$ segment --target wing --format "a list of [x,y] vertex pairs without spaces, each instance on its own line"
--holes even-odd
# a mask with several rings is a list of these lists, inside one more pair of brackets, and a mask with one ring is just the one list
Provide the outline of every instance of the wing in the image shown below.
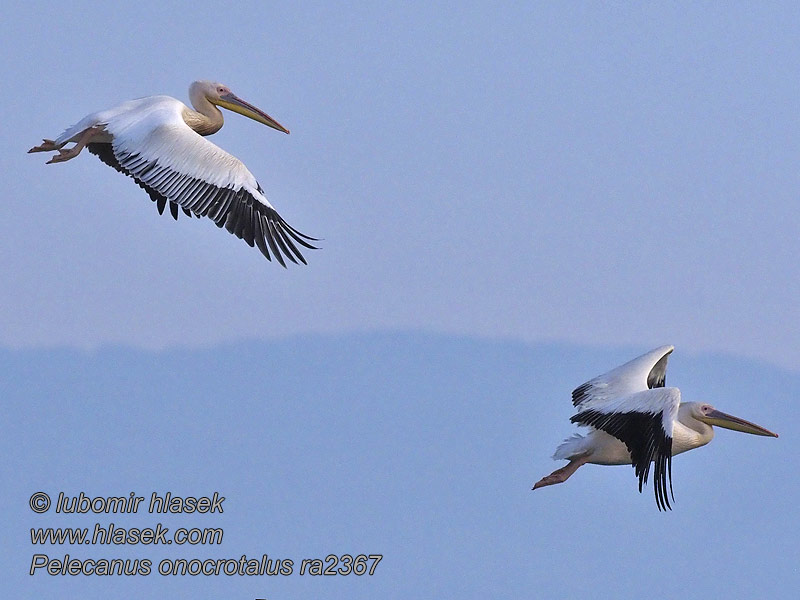
[[657,387],[614,399],[599,407],[583,410],[571,418],[571,422],[600,429],[622,441],[630,452],[632,464],[639,481],[639,492],[648,479],[651,463],[655,463],[654,492],[659,510],[671,509],[667,491],[667,484],[669,480],[669,492],[674,502],[674,495],[672,491],[671,470],[673,423],[676,419],[680,402],[680,391],[676,388]]
[[167,97],[153,97],[144,104],[106,120],[105,128],[112,137],[110,148],[89,148],[104,161],[137,181],[161,209],[168,201],[174,216],[178,206],[194,215],[212,219],[218,227],[224,227],[252,247],[256,245],[265,257],[271,261],[271,254],[285,267],[284,256],[293,262],[307,263],[298,247],[317,249],[309,242],[318,241],[292,228],[268,202],[259,184],[242,162],[193,131],[183,120],[181,113],[185,105]]
[[572,403],[581,410],[600,407],[616,398],[655,388],[664,387],[668,356],[673,351],[674,346],[666,345],[655,349],[583,384],[572,392]]
[[[132,176],[130,172],[121,166],[114,155],[111,143],[89,143],[87,146],[88,151],[97,156],[105,163],[125,175]],[[140,180],[134,178],[138,185],[146,191],[150,197],[152,201],[156,203],[159,214],[163,214],[164,209],[168,200],[165,196],[161,195],[157,191],[145,184]],[[173,202],[169,202],[170,212],[176,221],[178,218],[178,205]],[[181,208],[187,216],[191,217],[192,213],[187,208]]]

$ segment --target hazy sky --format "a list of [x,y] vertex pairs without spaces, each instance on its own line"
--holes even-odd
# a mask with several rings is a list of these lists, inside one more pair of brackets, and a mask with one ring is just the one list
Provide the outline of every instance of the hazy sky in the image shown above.
[[[0,556],[16,596],[147,597],[330,598],[446,598],[610,596],[640,598],[657,589],[672,597],[775,597],[797,588],[797,410],[800,343],[800,115],[800,7],[795,3],[395,3],[144,2],[117,4],[95,2],[25,3],[5,10],[0,26],[3,201],[0,205],[0,396],[10,405],[0,446],[9,536]],[[185,101],[194,79],[217,79],[291,129],[289,137],[232,113],[212,141],[244,160],[289,224],[324,241],[305,266],[282,268],[209,222],[159,216],[143,190],[87,153],[61,166],[25,151],[94,111],[134,97],[165,93]],[[225,544],[218,548],[47,548],[48,553],[135,556],[323,555],[382,551],[387,560],[374,579],[76,578],[29,577],[29,527],[94,524],[95,519],[32,515],[27,498],[36,490],[98,495],[223,492],[231,509],[221,518],[169,519],[169,526],[225,527]],[[677,345],[668,380],[690,400],[703,400],[781,433],[779,440],[722,431],[709,446],[674,461],[675,511],[659,515],[649,487],[639,496],[631,468],[584,467],[568,484],[530,493],[532,483],[560,465],[548,457],[571,432],[569,393],[576,384],[667,342]],[[120,524],[150,527],[153,517],[138,514]]]
[[[720,430],[708,446],[678,456],[673,460],[674,511],[658,512],[651,484],[639,495],[633,468],[586,465],[564,484],[531,492],[532,483],[564,463],[549,459],[557,443],[572,433],[570,389],[647,349],[593,349],[529,345],[441,336],[384,334],[321,336],[154,353],[120,348],[88,353],[75,350],[0,351],[0,363],[15,376],[0,380],[0,394],[7,409],[0,441],[4,535],[0,550],[0,576],[9,597],[17,599],[207,598],[288,600],[554,598],[651,598],[709,599],[789,598],[800,586],[797,558],[800,433],[796,417],[800,375],[732,357],[689,356],[677,350],[670,359],[667,382],[680,387],[685,399],[713,401],[719,408],[778,431],[778,439]],[[136,514],[33,514],[27,501],[35,491],[97,497],[162,494],[200,496],[218,491],[226,497],[224,514],[192,515],[149,514],[144,504]],[[29,528],[107,526],[110,521],[118,527],[177,527],[222,528],[225,534],[220,545],[31,545]],[[159,560],[262,556],[295,560],[295,572],[289,577],[202,576],[164,577],[154,572]],[[82,559],[127,557],[153,560],[150,576],[121,577],[28,575],[34,553]],[[300,559],[344,553],[384,554],[374,576],[315,577],[298,575]]]
[[[798,82],[800,10],[796,3],[513,3],[280,3],[191,1],[170,3],[26,3],[5,12],[0,37],[3,129],[0,163],[4,193],[0,223],[0,344],[12,347],[120,343],[144,347],[193,346],[304,333],[411,329],[507,338],[651,347],[670,342],[688,352],[709,351],[746,355],[797,371],[800,348],[800,251]],[[283,269],[206,221],[161,217],[141,189],[88,154],[63,165],[44,165],[45,156],[24,154],[43,137],[54,137],[86,114],[131,98],[164,92],[187,102],[187,85],[198,78],[218,79],[292,129],[288,137],[232,113],[213,141],[245,161],[285,220],[301,231],[324,239],[321,250],[308,253],[309,266]]]

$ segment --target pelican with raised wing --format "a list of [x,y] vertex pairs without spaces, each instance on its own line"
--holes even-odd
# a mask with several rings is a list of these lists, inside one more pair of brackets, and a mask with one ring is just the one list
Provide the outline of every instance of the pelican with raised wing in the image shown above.
[[[47,164],[63,162],[74,158],[85,147],[105,163],[135,180],[148,194],[162,214],[167,202],[173,217],[177,220],[179,206],[187,216],[208,217],[251,246],[257,246],[265,257],[271,261],[270,253],[285,267],[284,256],[293,262],[306,262],[298,246],[316,250],[311,242],[318,241],[289,226],[267,200],[261,187],[243,163],[203,137],[217,132],[223,124],[222,106],[284,133],[290,132],[267,114],[236,96],[227,86],[209,81],[196,81],[191,85],[189,95],[195,111],[170,96],[153,96],[129,101],[111,109],[90,114],[53,140],[45,139],[41,145],[31,148],[29,152],[57,151]],[[70,149],[63,148],[69,143],[75,143]]]
[[678,388],[665,387],[667,360],[674,346],[662,346],[581,385],[572,392],[572,401],[578,412],[570,419],[572,423],[591,428],[587,436],[575,435],[562,442],[553,456],[554,460],[565,459],[570,463],[536,482],[533,489],[565,482],[580,466],[588,463],[603,465],[633,465],[639,481],[639,492],[647,482],[652,462],[654,466],[654,493],[659,510],[671,509],[667,489],[672,499],[671,462],[673,456],[708,444],[714,436],[713,425],[756,435],[778,437],[775,433],[742,419],[719,411],[708,403],[682,402]]

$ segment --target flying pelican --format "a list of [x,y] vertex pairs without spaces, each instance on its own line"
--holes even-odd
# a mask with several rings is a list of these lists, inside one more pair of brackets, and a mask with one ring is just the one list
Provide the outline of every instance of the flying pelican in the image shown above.
[[[58,151],[46,164],[64,162],[73,158],[85,147],[105,163],[135,180],[157,205],[160,215],[168,201],[172,216],[177,220],[179,206],[187,216],[207,216],[252,247],[256,245],[269,261],[271,251],[281,265],[286,266],[283,256],[294,262],[306,262],[297,245],[316,250],[310,242],[317,241],[288,225],[267,200],[261,187],[243,163],[203,137],[217,132],[223,125],[223,116],[218,107],[226,108],[287,134],[288,130],[267,114],[234,95],[227,86],[209,81],[196,81],[190,86],[189,95],[195,111],[170,96],[152,96],[129,101],[111,109],[90,114],[53,140],[45,139],[41,145],[31,148],[28,152]],[[63,147],[72,141],[75,145],[68,149]]]
[[587,463],[605,465],[632,464],[639,481],[639,492],[647,481],[651,463],[655,463],[654,492],[659,510],[671,509],[667,493],[667,480],[672,500],[671,456],[709,444],[714,435],[712,425],[756,435],[779,437],[767,429],[717,410],[707,403],[682,402],[679,389],[665,386],[667,360],[674,346],[662,346],[581,385],[572,392],[572,400],[578,412],[570,420],[580,426],[587,426],[592,429],[586,436],[574,435],[563,442],[552,457],[556,460],[567,459],[569,463],[537,482],[532,489],[565,482],[580,466]]

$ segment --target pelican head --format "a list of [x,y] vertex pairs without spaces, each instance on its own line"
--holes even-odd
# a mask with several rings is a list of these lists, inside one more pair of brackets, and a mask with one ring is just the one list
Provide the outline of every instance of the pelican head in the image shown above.
[[682,403],[681,407],[685,404],[689,405],[691,417],[708,425],[722,427],[728,429],[761,436],[765,436],[778,437],[778,435],[758,425],[715,409],[712,405],[704,403]]
[[274,119],[259,109],[238,97],[224,84],[208,81],[195,81],[190,88],[190,97],[195,105],[195,99],[203,98],[213,104],[238,113],[287,134],[290,132]]

